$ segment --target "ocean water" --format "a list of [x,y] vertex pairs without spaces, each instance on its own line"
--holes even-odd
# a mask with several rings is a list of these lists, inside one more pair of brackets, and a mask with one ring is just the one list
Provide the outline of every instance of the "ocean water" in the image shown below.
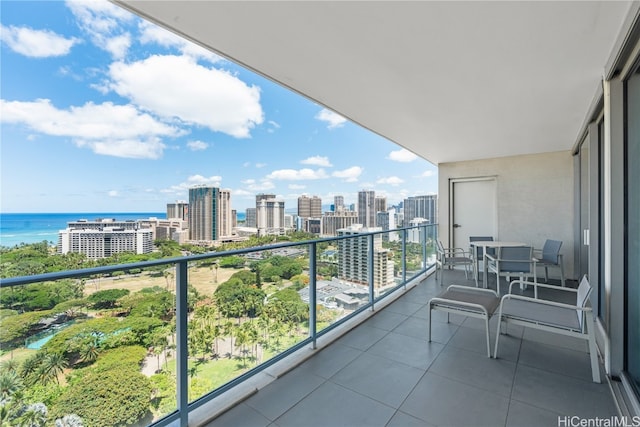
[[55,245],[58,240],[58,231],[66,228],[68,222],[83,219],[92,220],[100,218],[112,218],[118,220],[130,220],[145,219],[150,217],[165,218],[166,213],[146,212],[144,213],[0,213],[0,246],[12,247],[24,243],[36,243],[44,241],[51,242]]
[[[24,243],[36,243],[44,241],[51,242],[55,245],[58,241],[58,231],[66,228],[68,222],[83,219],[92,220],[100,218],[112,218],[118,220],[134,220],[155,217],[162,219],[166,218],[166,213],[150,212],[141,212],[137,213],[0,213],[0,246],[12,247]],[[237,212],[237,221],[245,221],[245,212]]]

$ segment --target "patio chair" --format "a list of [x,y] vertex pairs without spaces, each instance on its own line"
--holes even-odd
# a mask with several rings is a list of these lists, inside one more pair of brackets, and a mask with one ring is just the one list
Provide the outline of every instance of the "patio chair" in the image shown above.
[[538,249],[534,249],[534,258],[537,267],[544,267],[545,273],[545,282],[548,282],[548,267],[558,267],[560,271],[561,286],[565,288],[565,281],[562,256],[559,252],[562,245],[562,241],[546,239],[542,250]]
[[431,342],[431,314],[432,310],[439,310],[447,312],[447,323],[449,320],[449,313],[455,313],[476,318],[484,319],[485,323],[487,348],[487,356],[491,359],[489,328],[489,321],[500,303],[499,297],[493,290],[472,288],[467,286],[450,285],[447,290],[435,297],[429,300],[428,333],[428,341]]
[[[498,358],[499,340],[502,323],[509,324],[514,324],[558,334],[588,340],[593,382],[600,383],[600,373],[596,348],[593,316],[591,307],[586,307],[592,289],[585,274],[582,279],[577,289],[567,288],[559,288],[555,286],[515,280],[510,284],[509,293],[503,296],[498,311],[498,325],[494,353],[494,358]],[[575,305],[546,300],[537,298],[537,287],[551,288],[559,291],[575,293],[576,299]],[[512,294],[512,287],[516,284],[525,284],[534,286],[536,297],[532,298],[525,296]]]
[[487,253],[488,263],[488,273],[496,273],[496,289],[499,296],[500,294],[500,277],[506,277],[509,283],[511,276],[518,276],[522,282],[526,278],[533,277],[533,282],[537,282],[535,263],[533,259],[533,248],[530,246],[505,246],[499,248],[497,258]]
[[[478,287],[478,282],[479,266],[478,268],[479,263],[483,262],[483,247],[474,247],[470,245],[470,249],[469,251],[473,260],[473,267],[474,277],[476,281],[476,287]],[[494,240],[492,236],[470,236],[469,239],[470,243],[474,242],[483,241],[492,241]],[[487,248],[487,253],[493,256],[495,255],[495,248]]]
[[436,281],[438,270],[440,270],[440,285],[443,285],[443,272],[445,267],[450,269],[456,266],[464,266],[465,272],[465,277],[468,279],[469,268],[472,264],[472,260],[468,253],[462,248],[445,248],[441,241],[438,239],[436,250]]

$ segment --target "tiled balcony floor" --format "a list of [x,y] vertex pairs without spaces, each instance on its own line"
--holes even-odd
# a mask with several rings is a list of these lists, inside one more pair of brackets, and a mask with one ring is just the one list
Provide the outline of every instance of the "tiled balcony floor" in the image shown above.
[[[451,314],[450,323],[446,323],[446,313],[433,311],[433,342],[427,342],[427,301],[442,290],[432,275],[403,296],[299,366],[214,420],[208,425],[217,427],[390,426],[558,426],[558,417],[607,418],[619,415],[603,372],[603,384],[592,383],[586,341],[510,326],[508,335],[501,337],[499,360],[487,357],[483,321]],[[445,285],[455,283],[475,286],[471,280],[467,281],[462,272],[445,271]],[[493,319],[490,333],[493,344],[497,319]]]

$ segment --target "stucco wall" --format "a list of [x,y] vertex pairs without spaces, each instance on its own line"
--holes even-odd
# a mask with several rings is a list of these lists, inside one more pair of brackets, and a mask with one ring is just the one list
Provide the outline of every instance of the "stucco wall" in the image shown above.
[[[548,153],[439,164],[439,235],[444,243],[449,244],[449,183],[451,179],[493,176],[497,179],[498,237],[502,240],[527,242],[533,244],[535,248],[541,248],[547,238],[563,241],[561,252],[564,258],[565,276],[573,279],[574,233],[573,160],[570,151]],[[550,269],[550,277],[558,277],[557,269]]]

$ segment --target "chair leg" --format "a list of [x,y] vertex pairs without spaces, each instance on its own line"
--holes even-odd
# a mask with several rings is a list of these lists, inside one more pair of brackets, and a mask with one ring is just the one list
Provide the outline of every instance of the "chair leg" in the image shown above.
[[565,287],[565,282],[564,271],[562,261],[559,263],[561,279],[561,283],[562,287]]
[[501,314],[502,309],[500,306],[500,309],[498,317],[497,328],[495,344],[494,351],[494,358],[497,359],[497,355],[499,342],[499,338],[501,333],[501,325],[502,321]]
[[586,314],[587,332],[588,336],[590,359],[591,363],[592,375],[593,382],[597,383],[601,382],[600,372],[598,360],[598,356],[596,347],[595,338],[594,323],[592,314],[589,310]]
[[492,357],[490,347],[490,343],[489,324],[489,318],[488,313],[487,316],[485,318],[485,328],[486,332],[487,348],[487,355],[490,359]]
[[427,329],[428,329],[428,342],[431,342],[431,317],[432,307],[430,302],[429,304]]

